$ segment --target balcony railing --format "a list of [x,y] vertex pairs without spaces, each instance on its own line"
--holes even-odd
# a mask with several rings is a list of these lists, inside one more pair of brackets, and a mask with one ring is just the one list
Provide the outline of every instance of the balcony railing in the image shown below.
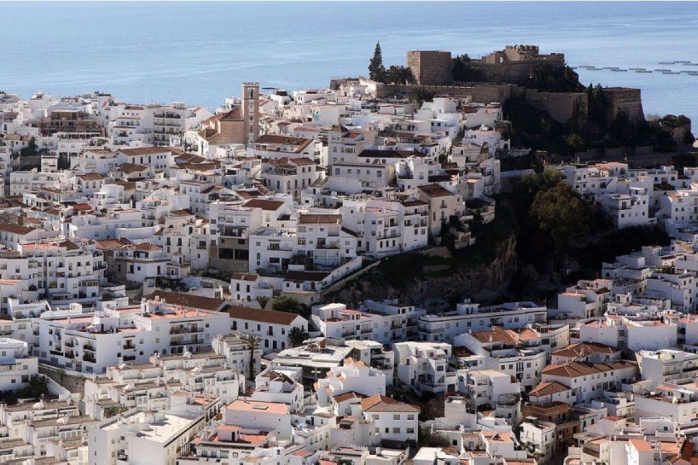
[[205,330],[201,327],[172,327],[170,331],[170,334],[179,334],[200,333],[204,331]]

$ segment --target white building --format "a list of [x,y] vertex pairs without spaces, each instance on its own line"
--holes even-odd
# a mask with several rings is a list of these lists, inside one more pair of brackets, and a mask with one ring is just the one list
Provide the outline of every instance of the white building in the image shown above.
[[449,359],[451,355],[451,345],[446,343],[410,342],[402,342],[394,344],[397,370],[396,377],[401,383],[411,387],[418,393],[430,392],[436,394],[443,394],[454,389],[457,383],[457,377],[455,372],[449,372]]
[[230,306],[225,310],[230,317],[230,330],[234,333],[252,334],[260,339],[260,347],[264,353],[277,352],[291,347],[290,333],[293,328],[297,328],[303,331],[308,332],[308,321],[299,315],[271,310],[254,309],[249,307]]
[[0,371],[0,392],[13,391],[26,386],[33,377],[38,375],[38,358],[34,356],[29,356],[29,346],[27,342],[8,338],[0,338],[0,365],[2,368]]
[[386,375],[381,371],[366,365],[361,361],[356,361],[350,359],[345,361],[343,366],[330,368],[327,373],[327,377],[318,380],[316,386],[316,393],[319,406],[327,406],[330,402],[330,398],[344,393],[351,392],[357,393],[368,397],[376,395],[385,395],[387,383]]
[[452,342],[454,337],[470,331],[479,331],[488,329],[495,325],[506,329],[524,328],[528,325],[547,322],[547,309],[532,302],[515,302],[487,307],[481,307],[476,303],[466,302],[458,304],[455,311],[438,314],[430,314],[419,316],[419,340],[434,342]]
[[419,431],[419,417],[420,409],[415,406],[397,401],[391,398],[380,395],[376,395],[366,398],[361,401],[364,419],[373,421],[375,433],[380,434],[384,440],[390,440],[400,442],[417,442]]

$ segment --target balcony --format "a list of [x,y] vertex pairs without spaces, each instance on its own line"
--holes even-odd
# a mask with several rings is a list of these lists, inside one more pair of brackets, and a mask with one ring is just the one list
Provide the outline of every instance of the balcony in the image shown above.
[[340,248],[339,244],[337,243],[318,243],[317,245],[317,249],[328,250],[339,250]]
[[189,341],[185,340],[171,340],[170,342],[170,346],[185,346],[192,345],[203,344],[204,342],[202,338],[195,338]]
[[267,248],[267,250],[272,251],[278,251],[291,252],[294,250],[289,246],[276,246],[272,244],[270,244]]
[[199,327],[195,326],[188,327],[184,326],[185,327],[179,326],[181,327],[172,327],[170,330],[170,334],[184,334],[197,333],[201,333],[204,331],[203,327]]

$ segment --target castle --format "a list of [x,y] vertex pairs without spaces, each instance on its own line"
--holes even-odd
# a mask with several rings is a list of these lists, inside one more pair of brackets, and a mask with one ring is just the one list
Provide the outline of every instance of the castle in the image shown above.
[[495,51],[479,59],[474,59],[469,62],[470,66],[481,71],[491,80],[515,83],[521,82],[529,78],[531,71],[541,64],[549,64],[557,68],[565,67],[565,57],[563,53],[540,54],[539,47],[535,45],[514,45],[512,46],[505,46],[504,50],[499,51]]
[[[534,68],[542,64],[550,64],[555,67],[563,67],[565,63],[565,56],[561,53],[541,54],[538,45],[509,45],[502,50],[493,52],[479,59],[473,59],[467,64],[473,68],[479,70],[485,74],[489,81],[509,83],[519,83],[527,79]],[[406,62],[413,74],[417,83],[421,85],[449,85],[453,83],[451,72],[452,57],[450,51],[408,51]]]

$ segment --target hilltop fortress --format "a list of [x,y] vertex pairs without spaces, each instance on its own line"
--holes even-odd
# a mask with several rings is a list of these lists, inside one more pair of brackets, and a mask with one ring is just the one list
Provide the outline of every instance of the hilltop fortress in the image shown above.
[[[486,76],[488,81],[518,84],[526,80],[534,69],[541,64],[549,64],[555,67],[562,68],[565,64],[565,54],[557,53],[543,55],[539,53],[539,47],[535,45],[510,45],[499,51],[495,51],[479,59],[471,59],[467,64],[472,68],[481,72]],[[421,85],[453,85],[451,70],[452,57],[450,51],[407,51],[407,65],[415,77],[417,83]]]
[[[486,82],[464,82],[454,81],[452,75],[453,58],[450,51],[406,51],[406,63],[415,77],[416,85],[439,94],[471,96],[475,102],[487,103],[496,102],[503,102],[509,98],[522,97],[529,103],[542,111],[546,111],[555,120],[564,124],[584,125],[588,118],[588,95],[584,92],[544,92],[528,88],[523,85],[537,67],[543,64],[549,64],[554,67],[561,68],[565,66],[565,55],[561,53],[541,54],[538,45],[508,45],[503,50],[495,51],[478,59],[472,59],[467,62],[468,66],[481,72],[486,78]],[[640,89],[620,87],[610,87],[604,89],[610,102],[608,120],[612,121],[621,111],[632,120],[644,119]],[[377,91],[379,98],[407,92],[415,85],[401,85],[379,84]]]

